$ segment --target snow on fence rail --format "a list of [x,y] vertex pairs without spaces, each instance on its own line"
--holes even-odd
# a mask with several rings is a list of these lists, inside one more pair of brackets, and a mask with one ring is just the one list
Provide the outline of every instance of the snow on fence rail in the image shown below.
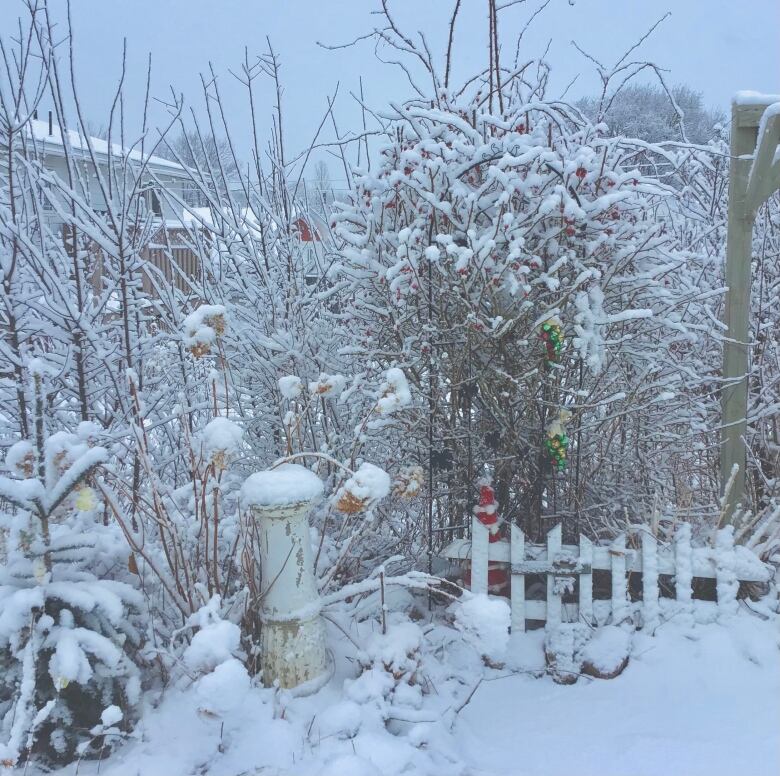
[[[610,614],[613,623],[619,623],[631,617],[632,608],[628,596],[627,573],[637,573],[642,575],[642,600],[640,604],[643,627],[652,629],[660,622],[659,575],[674,575],[678,613],[684,618],[691,618],[693,613],[693,578],[715,579],[718,609],[725,614],[736,610],[739,582],[767,582],[770,577],[767,567],[748,549],[733,544],[733,527],[719,530],[715,548],[692,547],[690,524],[681,524],[677,529],[672,548],[660,547],[654,536],[643,532],[639,549],[627,548],[625,535],[619,535],[609,546],[597,545],[582,535],[578,545],[563,545],[561,524],[548,531],[546,545],[527,544],[523,531],[512,524],[510,539],[490,543],[488,527],[474,517],[472,525],[472,539],[455,540],[443,550],[442,558],[471,561],[471,588],[474,593],[488,593],[488,564],[496,562],[510,564],[511,627],[514,632],[525,630],[526,620],[546,621],[548,626],[567,621],[583,621],[589,624],[603,623]],[[593,570],[611,572],[611,600],[593,600]],[[527,574],[546,575],[546,600],[527,600],[525,587]],[[562,603],[565,592],[574,592],[577,577],[577,603]],[[594,602],[599,610],[597,617],[594,612]]]

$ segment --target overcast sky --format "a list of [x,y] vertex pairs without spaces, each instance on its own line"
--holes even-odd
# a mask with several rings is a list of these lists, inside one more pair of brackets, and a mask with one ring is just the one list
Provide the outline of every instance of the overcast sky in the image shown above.
[[[72,0],[80,94],[87,114],[97,125],[105,119],[119,69],[122,37],[127,37],[129,50],[128,110],[141,103],[145,82],[145,62],[149,51],[153,61],[152,92],[164,97],[172,86],[199,107],[199,75],[213,62],[241,143],[248,143],[246,102],[227,69],[239,65],[246,45],[251,55],[263,52],[267,35],[281,58],[288,143],[291,149],[304,147],[319,122],[328,96],[340,83],[339,124],[354,127],[358,114],[348,92],[358,90],[358,77],[362,75],[367,102],[376,107],[410,94],[398,70],[375,60],[371,42],[340,51],[325,51],[316,42],[341,43],[369,30],[380,19],[370,14],[377,0]],[[707,103],[727,110],[731,95],[740,88],[780,93],[780,0],[551,0],[524,38],[521,60],[540,55],[552,40],[547,58],[553,67],[552,96],[556,96],[575,75],[580,75],[568,96],[577,97],[597,91],[594,70],[570,44],[573,39],[605,64],[613,62],[668,10],[672,12],[637,54],[667,69],[670,82],[687,84],[703,93]],[[486,64],[486,0],[465,0],[456,31],[457,75],[468,76]],[[408,31],[424,30],[441,52],[452,0],[391,0],[401,26]],[[544,0],[528,0],[501,13],[502,49],[513,57],[516,33]],[[1,0],[0,29],[6,37],[17,0]],[[64,6],[62,0],[49,0],[53,9]],[[329,164],[334,178],[339,176],[335,165]],[[260,95],[270,101],[270,91]],[[162,108],[154,114],[161,121]]]

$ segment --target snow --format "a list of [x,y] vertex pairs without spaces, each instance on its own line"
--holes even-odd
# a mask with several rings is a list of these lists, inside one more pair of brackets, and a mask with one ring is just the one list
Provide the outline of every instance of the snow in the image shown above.
[[780,758],[780,661],[778,657],[777,623],[763,623],[756,618],[741,617],[739,626],[700,625],[694,639],[687,630],[670,623],[660,628],[656,637],[638,636],[627,669],[614,680],[579,680],[574,686],[560,686],[524,675],[504,673],[494,681],[483,683],[460,716],[455,730],[463,757],[489,776],[555,776],[566,773],[588,776],[727,776],[738,774],[775,776]]
[[55,686],[60,689],[64,689],[71,682],[76,682],[80,684],[86,684],[92,675],[92,669],[86,654],[79,644],[76,634],[66,629],[59,635],[54,653],[50,660],[48,669]]
[[207,348],[213,344],[224,329],[226,310],[223,305],[208,305],[204,304],[185,317],[182,323],[183,340],[185,347],[190,348],[201,346]]
[[373,635],[365,647],[364,654],[360,656],[361,661],[367,668],[375,663],[379,664],[392,674],[412,672],[416,669],[418,660],[416,656],[422,646],[423,635],[419,626],[412,622],[391,623],[386,634],[379,632]]
[[763,115],[764,122],[768,122],[769,118],[780,115],[780,97],[777,97],[766,109]]
[[362,720],[362,709],[360,705],[350,700],[345,700],[336,703],[326,708],[315,717],[314,724],[319,737],[327,737],[334,736],[340,738],[354,738],[360,728]]
[[[129,150],[116,143],[112,143],[110,148],[112,156],[117,160],[125,157],[135,162],[146,162],[152,167],[165,168],[166,171],[182,174],[186,171],[181,165],[174,161],[157,156],[141,153],[140,149]],[[34,119],[29,122],[30,134],[37,142],[42,144],[43,151],[54,151],[60,152],[64,145],[63,135],[55,118],[52,128],[52,134],[49,134],[48,121]],[[66,134],[68,145],[86,158],[90,145],[99,161],[108,161],[109,145],[106,140],[95,137],[86,138],[75,130],[67,130]]]
[[32,475],[35,458],[34,449],[31,443],[25,440],[22,440],[15,443],[8,448],[5,458],[5,466],[7,470],[14,474],[26,476],[28,477]]
[[245,509],[254,506],[268,506],[285,505],[301,502],[319,500],[324,492],[323,483],[313,472],[298,464],[283,464],[273,469],[255,473],[246,479],[241,489],[241,503]]
[[629,654],[631,641],[630,631],[613,625],[609,625],[598,629],[582,650],[582,660],[591,665],[601,674],[611,674],[617,670]]
[[333,759],[327,763],[319,772],[319,776],[381,776],[381,772],[371,763],[371,761],[359,756],[347,754]]
[[391,486],[391,478],[382,468],[364,461],[345,483],[337,495],[337,499],[347,493],[352,495],[358,502],[364,502],[365,506],[384,498],[389,494]]
[[[126,149],[29,122],[0,189],[19,198],[18,219],[3,216],[2,250],[19,243],[26,258],[3,277],[12,337],[4,343],[13,373],[0,384],[0,447],[10,447],[0,481],[0,757],[16,761],[37,732],[70,761],[60,775],[194,774],[495,776],[737,772],[759,776],[777,764],[780,697],[777,579],[757,555],[780,558],[777,513],[756,514],[715,535],[716,487],[703,452],[718,411],[712,388],[721,354],[722,267],[728,138],[719,126],[709,146],[655,145],[595,129],[572,105],[543,101],[546,64],[506,83],[506,103],[495,115],[478,76],[457,98],[453,89],[380,108],[379,130],[387,144],[372,171],[349,167],[347,187],[317,220],[317,245],[300,245],[308,198],[286,195],[290,172],[271,149],[269,186],[254,173],[229,172],[242,204],[205,178],[182,191],[165,181],[191,171],[148,155],[154,144]],[[395,496],[415,496],[426,478],[424,451],[435,437],[442,451],[425,498],[434,500],[436,525],[444,530],[474,502],[464,490],[450,505],[440,486],[473,484],[470,470],[518,459],[501,474],[508,493],[521,494],[532,474],[539,407],[562,435],[568,418],[555,404],[568,407],[589,493],[588,534],[612,542],[619,524],[633,529],[611,545],[581,538],[581,567],[613,571],[612,597],[592,601],[594,572],[580,575],[580,608],[560,600],[576,575],[550,574],[545,587],[517,573],[511,582],[534,599],[516,607],[513,633],[506,599],[466,593],[416,570],[425,565],[426,502],[390,501],[390,472],[397,473]],[[541,561],[543,547],[512,548],[476,519],[473,525],[472,581],[485,592],[493,553]],[[165,228],[174,247],[193,250],[200,270],[187,291],[162,265],[151,293],[142,268],[169,256]],[[152,183],[168,206],[192,195],[211,205],[162,222],[139,199]],[[75,762],[62,743],[90,735],[122,747],[101,761]],[[561,362],[546,365],[537,323],[557,319],[567,340]],[[770,357],[756,367],[766,388],[752,417],[757,427],[773,414],[777,372]],[[78,172],[91,152],[118,162],[105,193]],[[736,99],[750,116],[778,117],[780,100],[743,92]],[[755,287],[771,354],[773,280]],[[625,575],[637,571],[639,531],[642,535],[643,601],[630,601]],[[105,282],[86,282],[82,299],[72,261],[90,271],[99,253]],[[57,222],[71,221],[85,255],[68,257]],[[67,147],[74,148],[76,193],[55,172]],[[755,243],[775,256],[773,201]],[[570,557],[559,526],[549,532],[547,562]],[[693,600],[692,585],[704,569],[719,602]],[[656,580],[675,571],[677,600],[657,596]],[[749,588],[761,601],[740,600],[738,579],[762,580]],[[522,628],[546,611],[548,629],[524,633]],[[36,755],[21,766],[33,776],[49,768]],[[231,457],[236,465],[215,483],[206,477]],[[474,461],[462,454],[467,431],[477,435]],[[328,500],[311,513],[311,532],[304,512],[327,491]],[[248,476],[272,460],[299,461]],[[432,404],[415,408],[410,383]],[[154,182],[132,175],[148,160]],[[150,217],[140,232],[124,215]],[[658,490],[651,513],[645,483]],[[567,487],[552,511],[567,510]],[[778,484],[767,469],[767,497]]]
[[[543,670],[542,630],[513,635],[504,668],[485,667],[479,652],[460,639],[457,631],[442,625],[413,623],[392,617],[384,637],[376,621],[352,622],[349,639],[337,627],[329,627],[329,641],[335,656],[334,676],[320,692],[304,699],[258,685],[232,657],[187,687],[171,687],[147,709],[129,743],[101,763],[83,761],[78,772],[86,776],[111,776],[207,773],[211,776],[235,776],[258,772],[283,776],[349,776],[467,776],[558,776],[567,772],[581,776],[775,776],[780,754],[780,672],[778,624],[742,612],[727,623],[698,625],[695,633],[672,620],[659,627],[656,637],[635,633],[627,669],[614,680],[580,677],[574,686],[556,685]],[[592,636],[602,660],[625,644],[625,636],[610,628]],[[73,768],[64,768],[56,776],[69,776]],[[425,681],[408,680],[415,673]]]
[[120,722],[123,718],[123,714],[120,708],[115,705],[110,705],[101,713],[101,719],[102,725],[106,728],[113,726]]
[[380,414],[387,415],[391,414],[411,404],[411,394],[407,379],[402,370],[398,368],[391,368],[386,371],[385,376],[385,380],[379,390],[379,398],[377,403],[377,407]]
[[217,665],[215,669],[198,680],[196,687],[200,702],[199,709],[207,711],[214,714],[223,715],[241,707],[251,687],[251,680],[243,663],[234,658],[228,658]]
[[215,454],[221,452],[232,456],[239,451],[243,435],[242,429],[234,422],[227,418],[218,417],[211,420],[204,428],[201,433],[202,444],[206,458],[210,460]]
[[323,397],[338,399],[341,395],[346,385],[346,379],[343,375],[337,374],[333,375],[321,373],[318,380],[309,383],[309,391],[313,394],[317,394]]
[[105,462],[108,458],[108,453],[106,449],[101,447],[88,448],[88,449],[76,458],[73,462],[62,474],[47,494],[46,503],[47,508],[57,503],[78,484],[88,471]]
[[195,633],[190,644],[186,649],[183,655],[183,662],[191,672],[197,674],[212,670],[217,666],[231,658],[238,650],[240,642],[240,630],[238,626],[225,620],[219,620],[207,625]]
[[681,617],[690,620],[692,597],[692,580],[693,576],[691,540],[691,524],[682,522],[677,528],[674,539],[675,551],[675,566],[676,570],[675,581],[676,598],[682,607]]
[[301,395],[303,386],[302,385],[302,381],[297,376],[291,375],[282,377],[278,381],[279,388],[283,397],[291,401]]
[[464,594],[463,598],[451,607],[455,617],[455,624],[466,640],[491,660],[498,660],[504,656],[509,640],[510,607],[504,598],[490,597],[485,594],[472,595]]
[[28,506],[30,501],[41,500],[45,499],[45,489],[39,480],[30,478],[21,480],[18,480],[0,476],[0,497],[4,498],[13,503]]
[[759,92],[747,90],[743,90],[736,93],[733,99],[734,104],[745,106],[758,106],[776,103],[780,103],[780,95],[764,94]]

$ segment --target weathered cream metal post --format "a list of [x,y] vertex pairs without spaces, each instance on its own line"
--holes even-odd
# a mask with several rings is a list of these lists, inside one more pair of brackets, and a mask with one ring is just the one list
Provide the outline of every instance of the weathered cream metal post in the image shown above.
[[260,662],[264,685],[269,686],[276,684],[283,688],[318,689],[320,681],[326,678],[329,666],[324,623],[320,615],[320,601],[314,574],[308,514],[314,502],[322,498],[323,482],[313,473],[300,465],[288,464],[274,469],[253,474],[244,483],[241,493],[242,508],[249,511],[258,528],[262,573],[260,615],[262,626],[260,641]]
[[721,397],[722,415],[720,469],[722,491],[737,467],[727,498],[726,519],[732,522],[735,508],[743,500],[745,491],[747,410],[749,383],[749,325],[752,245],[752,233],[757,209],[780,185],[780,162],[774,159],[780,136],[780,97],[744,92],[737,94],[732,104],[731,151],[726,262],[726,281],[725,320],[727,333],[723,354],[723,374],[724,384]]

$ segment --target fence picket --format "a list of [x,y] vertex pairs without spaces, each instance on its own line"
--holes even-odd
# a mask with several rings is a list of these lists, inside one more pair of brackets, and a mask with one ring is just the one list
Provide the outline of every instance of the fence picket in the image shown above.
[[[589,625],[594,625],[593,613],[592,592],[592,572],[583,573],[579,574],[579,619]],[[590,539],[580,534],[579,552],[580,565],[586,567],[592,566],[593,556],[593,545]]]
[[[555,574],[547,573],[547,621],[548,625],[553,626],[559,624],[562,618],[561,595],[556,592],[555,578]],[[552,563],[561,552],[562,542],[562,526],[559,524],[547,533],[547,557],[548,563]]]
[[628,618],[626,571],[626,536],[622,534],[613,541],[610,548],[611,562],[611,592],[612,620],[613,624],[620,624]]
[[735,563],[733,533],[734,527],[730,525],[718,530],[716,540],[716,556],[717,592],[719,619],[727,618],[736,613],[738,609],[737,596],[739,585],[735,571]]
[[[520,573],[512,573],[510,590],[511,598],[511,633],[525,632],[525,575]],[[511,537],[510,555],[512,564],[518,564],[523,562],[525,553],[525,537],[523,532],[514,522],[511,526]]]
[[681,621],[692,621],[692,575],[692,567],[691,526],[687,523],[680,523],[676,530],[674,539],[675,557],[675,577],[676,599],[681,609]]
[[642,533],[642,604],[643,626],[647,631],[652,632],[659,624],[660,620],[658,574],[657,540],[653,535],[646,531]]
[[471,569],[471,591],[475,594],[488,594],[488,567],[489,545],[489,529],[475,517],[472,517],[472,546]]

